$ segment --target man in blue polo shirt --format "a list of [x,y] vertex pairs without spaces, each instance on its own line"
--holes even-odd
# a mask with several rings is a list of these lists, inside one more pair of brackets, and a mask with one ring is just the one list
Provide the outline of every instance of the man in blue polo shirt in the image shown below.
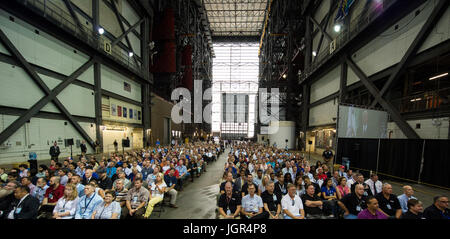
[[174,189],[177,183],[177,179],[175,175],[174,176],[175,170],[174,168],[171,168],[169,172],[169,174],[167,174],[164,176],[164,180],[167,186],[167,193],[171,196],[170,207],[177,208],[176,203],[175,205],[177,195],[177,191]]
[[84,190],[85,196],[81,197],[78,203],[76,212],[75,217],[75,219],[90,219],[94,210],[97,206],[98,205],[103,202],[103,199],[96,193],[95,192],[95,187],[90,184],[89,184],[87,185],[86,185]]

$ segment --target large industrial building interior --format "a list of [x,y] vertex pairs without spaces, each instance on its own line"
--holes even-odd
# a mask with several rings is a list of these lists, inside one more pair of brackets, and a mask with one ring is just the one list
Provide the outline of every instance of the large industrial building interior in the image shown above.
[[7,0],[0,4],[0,219],[335,219],[449,219],[450,167],[450,0],[72,0]]

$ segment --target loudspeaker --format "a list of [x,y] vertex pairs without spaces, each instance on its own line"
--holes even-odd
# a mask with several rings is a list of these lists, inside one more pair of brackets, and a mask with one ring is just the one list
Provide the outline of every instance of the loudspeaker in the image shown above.
[[312,145],[312,141],[308,141],[308,144],[311,145]]
[[287,144],[288,140],[288,139],[286,139],[285,141]]
[[67,147],[73,145],[74,145],[74,141],[72,137],[71,139],[65,139],[65,147]]
[[130,147],[130,140],[128,139],[122,139],[122,147]]

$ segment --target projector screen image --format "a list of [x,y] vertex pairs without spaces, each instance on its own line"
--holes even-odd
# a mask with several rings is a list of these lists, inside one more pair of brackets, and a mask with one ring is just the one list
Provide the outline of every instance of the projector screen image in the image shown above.
[[387,126],[388,116],[387,112],[383,111],[370,110],[362,108],[347,106],[339,105],[339,118],[338,133],[338,137],[343,138],[387,138]]

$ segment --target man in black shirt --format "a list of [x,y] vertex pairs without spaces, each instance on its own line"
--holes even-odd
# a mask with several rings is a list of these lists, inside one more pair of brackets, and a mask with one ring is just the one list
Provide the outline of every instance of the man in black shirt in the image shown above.
[[225,193],[220,196],[219,201],[219,218],[222,219],[239,219],[239,214],[241,210],[241,199],[239,195],[235,193],[233,193],[233,187],[231,182],[226,182],[225,185]]
[[233,193],[238,193],[240,196],[238,188],[237,187],[233,181],[233,176],[231,172],[230,171],[227,175],[226,181],[222,183],[221,182],[220,189],[220,193],[223,194],[227,191],[225,191],[225,186],[227,182],[230,182],[232,185],[232,189]]
[[258,186],[256,183],[255,184],[253,180],[253,176],[252,174],[248,174],[247,177],[247,182],[242,186],[241,193],[242,195],[241,196],[243,197],[248,194],[248,187],[250,184],[254,184],[255,185],[256,190],[256,194],[260,194],[258,193],[259,191]]
[[357,219],[357,215],[363,210],[367,208],[366,202],[367,196],[364,196],[364,189],[363,185],[359,184],[355,186],[355,191],[350,194],[345,195],[339,202],[338,200],[338,204],[344,211],[344,219]]
[[321,189],[319,185],[316,183],[311,182],[310,178],[307,176],[303,176],[302,178],[305,184],[305,185],[309,185],[310,184],[314,186],[315,190],[314,189],[314,194],[318,196],[319,197],[320,197],[322,193],[321,194]]
[[276,193],[283,195],[283,196],[287,194],[287,185],[285,181],[284,180],[284,176],[282,172],[280,170],[277,174],[277,177],[278,181],[277,181],[274,186],[276,188],[274,189]]
[[106,171],[106,169],[101,169],[96,172],[99,176],[98,185],[101,189],[105,190],[112,189],[113,184],[111,178],[108,177]]
[[408,211],[405,213],[403,213],[400,219],[425,219],[422,212],[423,212],[423,207],[422,202],[421,202],[416,199],[410,199],[407,204],[408,208]]
[[281,201],[282,197],[281,193],[279,193],[275,192],[274,188],[274,184],[271,180],[266,186],[266,189],[261,195],[263,202],[265,212],[263,213],[267,213],[268,218],[273,219],[278,219],[282,217],[280,217],[281,211]]
[[324,160],[326,164],[333,158],[333,152],[331,151],[329,146],[327,146],[325,151],[324,151],[322,155],[323,159]]
[[53,146],[50,148],[49,153],[51,157],[52,160],[55,160],[55,162],[58,162],[58,158],[60,154],[60,150],[58,145],[57,147],[57,142],[55,141]]
[[448,208],[449,204],[449,202],[448,197],[442,196],[436,196],[438,197],[434,197],[434,204],[425,209],[424,213],[424,217],[427,219],[450,219],[450,212]]
[[372,192],[370,188],[364,181],[364,176],[362,174],[358,173],[356,176],[356,182],[351,185],[351,192],[354,192],[356,184],[362,184],[364,188],[364,196],[375,196],[377,195],[372,195]]
[[86,145],[84,139],[80,145],[80,147],[82,155],[86,155],[87,149]]
[[301,197],[303,203],[306,216],[307,219],[324,219],[323,213],[322,208],[323,210],[323,203],[321,199],[315,194],[315,189],[314,185],[310,184],[306,186],[306,193],[303,195]]
[[379,207],[383,213],[387,216],[392,219],[395,217],[395,218],[399,219],[402,213],[401,206],[399,201],[396,195],[392,194],[392,186],[389,184],[384,184],[382,188],[382,192],[377,195],[376,196],[377,201],[378,199]]

